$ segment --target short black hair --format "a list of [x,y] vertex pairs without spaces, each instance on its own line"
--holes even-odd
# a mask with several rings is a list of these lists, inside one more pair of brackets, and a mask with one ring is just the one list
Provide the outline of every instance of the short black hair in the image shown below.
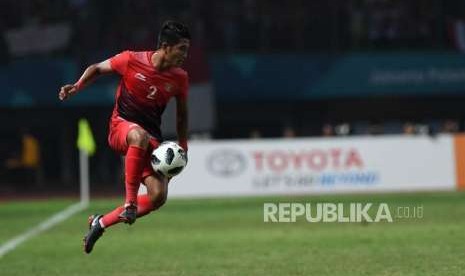
[[168,20],[163,23],[158,36],[158,48],[160,48],[162,44],[162,43],[166,43],[171,46],[177,44],[182,39],[191,39],[191,36],[187,26],[184,24],[176,21],[170,20]]

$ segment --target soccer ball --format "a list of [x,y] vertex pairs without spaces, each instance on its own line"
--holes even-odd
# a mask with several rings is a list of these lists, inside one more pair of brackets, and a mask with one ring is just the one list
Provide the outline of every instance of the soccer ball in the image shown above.
[[167,141],[162,143],[155,149],[153,151],[151,155],[151,164],[154,171],[157,172],[166,177],[173,177],[179,174],[183,170],[187,163],[187,156],[184,150],[176,142]]

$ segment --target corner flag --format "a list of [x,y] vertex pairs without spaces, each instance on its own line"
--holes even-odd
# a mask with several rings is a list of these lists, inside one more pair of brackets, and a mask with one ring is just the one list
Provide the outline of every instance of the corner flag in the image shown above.
[[85,119],[80,119],[78,123],[78,134],[77,145],[78,149],[84,151],[90,156],[94,154],[96,149],[95,141],[94,140],[91,129],[87,120]]

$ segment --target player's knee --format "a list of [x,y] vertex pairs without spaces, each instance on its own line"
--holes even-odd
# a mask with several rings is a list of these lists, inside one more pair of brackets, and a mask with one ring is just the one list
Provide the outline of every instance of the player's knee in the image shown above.
[[137,127],[130,130],[127,136],[127,140],[129,145],[133,145],[138,146],[143,148],[147,148],[149,143],[149,135],[144,129]]

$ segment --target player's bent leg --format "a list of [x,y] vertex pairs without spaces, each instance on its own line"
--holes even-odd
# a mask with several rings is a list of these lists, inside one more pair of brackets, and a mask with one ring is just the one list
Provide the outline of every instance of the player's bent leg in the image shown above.
[[[144,178],[144,183],[147,188],[147,195],[139,195],[137,198],[137,217],[143,216],[159,208],[166,202],[168,190],[168,179],[155,174],[156,175],[151,175]],[[121,206],[108,213],[104,215],[100,221],[101,227],[107,228],[111,226],[120,222],[124,222],[125,220],[121,218],[121,215],[125,210],[124,206]]]
[[168,189],[168,184],[169,180],[168,179],[157,174],[148,176],[144,179],[144,183],[147,189],[147,195],[142,195],[138,197],[138,210],[137,217],[143,216],[159,208],[164,205],[167,199]]
[[124,209],[119,215],[119,218],[125,222],[131,224],[135,222],[137,215],[137,194],[140,184],[142,178],[142,174],[145,164],[146,153],[149,143],[149,136],[147,132],[139,126],[134,126],[128,133],[126,138],[128,145],[125,162],[125,183],[126,195]]
[[[167,199],[168,189],[168,184],[169,180],[167,178],[159,176],[158,174],[148,176],[143,180],[147,188],[147,195],[139,195],[137,198],[137,217],[143,216],[159,208],[164,205]],[[107,228],[120,222],[126,222],[120,215],[127,210],[122,206],[121,206],[110,212],[104,216],[100,215],[94,215],[89,218],[89,230],[87,234],[84,238],[84,250],[87,254],[91,252],[97,240],[101,237],[105,230]]]

